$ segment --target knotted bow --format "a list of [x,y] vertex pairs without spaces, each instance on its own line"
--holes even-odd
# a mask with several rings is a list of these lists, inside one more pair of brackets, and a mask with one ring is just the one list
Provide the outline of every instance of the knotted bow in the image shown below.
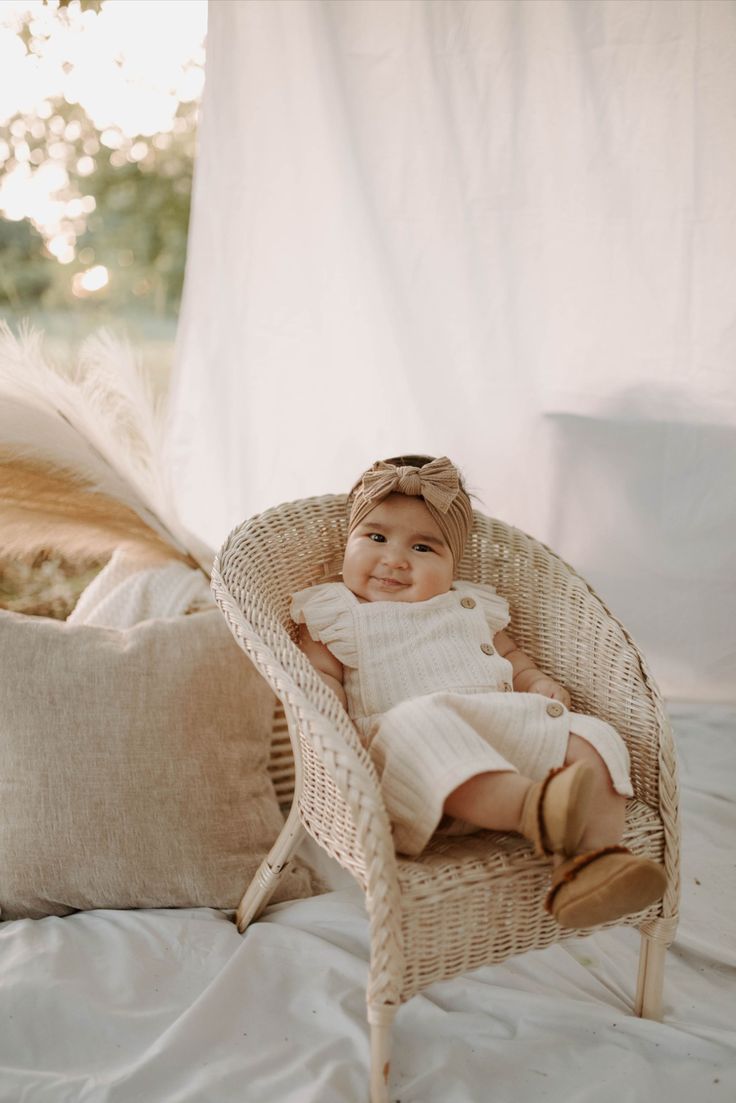
[[446,457],[440,457],[421,466],[399,466],[379,460],[363,475],[354,488],[348,527],[349,534],[384,498],[393,493],[422,498],[448,543],[456,566],[462,557],[464,546],[473,521],[471,501],[463,487],[456,466]]
[[420,468],[409,466],[398,467],[380,460],[364,474],[362,481],[362,493],[366,500],[374,503],[381,500],[391,493],[396,492],[411,496],[420,496],[443,514],[447,512],[460,490],[457,469],[447,457],[440,457]]

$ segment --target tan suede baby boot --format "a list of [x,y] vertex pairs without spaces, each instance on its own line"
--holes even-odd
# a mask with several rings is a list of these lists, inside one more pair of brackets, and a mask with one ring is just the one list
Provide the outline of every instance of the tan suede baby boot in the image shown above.
[[575,854],[588,820],[594,785],[594,774],[590,767],[582,761],[552,770],[543,781],[532,785],[525,797],[520,820],[519,832],[533,843],[537,854],[548,856],[559,854],[568,857]]
[[623,846],[612,846],[578,855],[562,863],[554,870],[551,888],[545,902],[545,908],[562,927],[585,928],[611,921],[641,911],[661,898],[666,888],[666,874],[663,866],[649,859],[635,855]]

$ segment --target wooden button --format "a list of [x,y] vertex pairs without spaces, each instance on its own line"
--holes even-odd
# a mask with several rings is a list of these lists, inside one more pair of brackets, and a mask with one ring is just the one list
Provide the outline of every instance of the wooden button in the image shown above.
[[504,692],[512,692],[513,690],[512,684],[508,682],[504,682],[503,684],[503,688]]
[[490,656],[494,654],[494,650],[493,646],[489,643],[484,643],[480,645],[481,651],[486,655]]
[[552,701],[546,706],[546,711],[549,716],[555,718],[560,717],[564,711],[563,705],[558,702]]
[[463,608],[470,609],[474,608],[477,605],[474,599],[470,597],[463,597],[460,603]]

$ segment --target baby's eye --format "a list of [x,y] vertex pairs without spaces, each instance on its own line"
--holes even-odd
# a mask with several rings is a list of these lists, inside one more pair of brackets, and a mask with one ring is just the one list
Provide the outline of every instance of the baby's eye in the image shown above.
[[368,534],[368,538],[376,542],[385,542],[385,536],[380,533],[373,532]]
[[424,544],[413,544],[413,550],[424,553],[426,552],[430,552],[434,549]]

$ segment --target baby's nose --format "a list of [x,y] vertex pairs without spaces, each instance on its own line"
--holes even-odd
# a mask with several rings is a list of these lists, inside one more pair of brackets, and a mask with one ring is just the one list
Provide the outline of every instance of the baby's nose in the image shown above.
[[384,554],[384,559],[387,565],[396,568],[405,568],[408,563],[407,555],[400,549],[387,547]]

